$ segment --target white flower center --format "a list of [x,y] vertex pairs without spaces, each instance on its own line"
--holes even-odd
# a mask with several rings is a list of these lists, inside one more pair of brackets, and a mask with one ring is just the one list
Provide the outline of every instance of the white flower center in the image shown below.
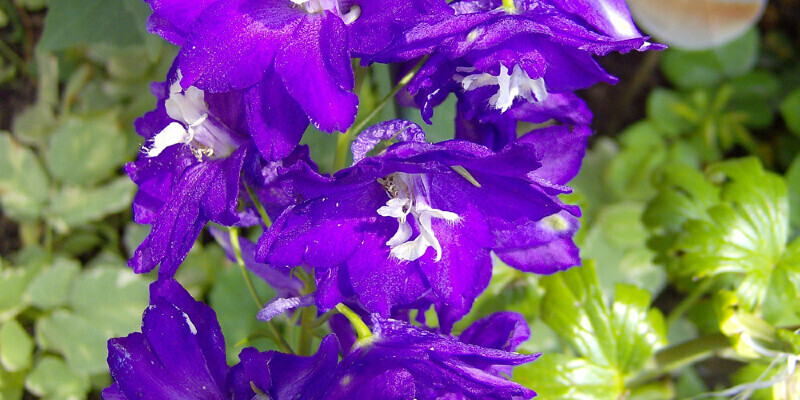
[[[509,74],[508,68],[501,64],[500,67],[500,74],[496,76],[486,73],[481,73],[464,76],[456,75],[455,79],[460,82],[465,91],[472,90],[485,86],[498,85],[498,92],[489,99],[489,103],[495,108],[505,112],[510,108],[516,98],[521,97],[530,102],[540,102],[545,100],[548,95],[543,78],[531,79],[525,71],[517,65],[515,65],[511,74]],[[459,68],[458,72],[472,72],[475,68]]]
[[325,11],[331,11],[341,17],[345,24],[349,25],[350,24],[357,20],[360,15],[360,7],[356,5],[351,6],[350,10],[346,13],[342,13],[338,0],[290,0],[295,4],[301,6],[307,13],[319,13]]
[[[442,254],[442,248],[432,229],[432,218],[438,218],[453,223],[459,220],[459,216],[452,212],[435,209],[429,205],[428,196],[428,185],[423,175],[396,172],[379,181],[390,197],[385,206],[380,207],[377,211],[380,216],[397,218],[399,225],[397,232],[386,243],[391,249],[390,255],[403,260],[412,261],[423,256],[429,247],[433,247],[436,252],[435,261],[440,261]],[[413,232],[412,228],[407,219],[410,214],[415,221],[420,234],[413,240],[409,241]]]
[[172,145],[181,144],[188,146],[200,162],[205,157],[211,159],[225,158],[235,151],[239,145],[223,125],[209,116],[209,111],[204,99],[204,92],[196,87],[190,87],[184,92],[180,85],[180,71],[176,82],[171,85],[169,98],[165,102],[166,112],[174,121],[153,137],[151,146],[143,148],[148,157],[156,157],[164,150]]

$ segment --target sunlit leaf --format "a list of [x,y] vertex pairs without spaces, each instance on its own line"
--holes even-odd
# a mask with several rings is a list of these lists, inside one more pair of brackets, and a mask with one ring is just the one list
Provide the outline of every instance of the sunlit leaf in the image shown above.
[[618,400],[624,390],[622,379],[615,369],[596,365],[586,359],[574,358],[560,354],[544,354],[534,362],[514,368],[514,380],[536,391],[537,398],[557,400]]
[[61,358],[53,356],[46,356],[39,360],[33,371],[27,377],[25,381],[25,387],[32,393],[44,399],[53,399],[76,400],[85,398],[86,395],[90,388],[88,377],[84,374],[78,373],[68,366]]
[[3,207],[3,212],[10,217],[20,219],[29,219],[38,217],[47,201],[49,185],[49,179],[33,151],[14,142],[8,133],[0,132],[0,201]]
[[665,344],[665,331],[663,318],[658,310],[649,308],[650,295],[647,291],[625,284],[616,285],[616,300],[608,307],[600,289],[594,265],[589,261],[583,266],[574,268],[542,279],[546,292],[542,305],[542,319],[552,328],[583,357],[600,366],[615,368],[622,373],[638,371],[655,351]]
[[33,341],[23,326],[16,320],[10,320],[0,326],[0,363],[4,369],[10,372],[15,372],[29,367],[31,363],[34,346]]

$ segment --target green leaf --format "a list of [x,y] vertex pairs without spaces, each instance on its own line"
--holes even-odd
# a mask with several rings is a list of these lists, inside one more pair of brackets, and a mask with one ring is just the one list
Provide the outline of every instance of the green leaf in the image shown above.
[[800,136],[800,88],[799,88],[792,91],[783,101],[780,106],[781,114],[789,130],[796,135]]
[[[63,355],[71,371],[83,374],[94,374],[107,372],[106,355],[107,357],[106,343],[110,336],[106,334],[99,328],[85,318],[64,310],[59,310],[46,317],[38,319],[36,325],[36,339],[39,346],[45,350],[57,352]],[[138,325],[141,320],[141,315],[140,314],[135,321]],[[97,305],[102,304],[102,299],[97,299]]]
[[108,215],[123,211],[130,207],[137,186],[126,177],[120,177],[100,187],[89,189],[85,189],[77,187],[65,187],[58,191],[53,197],[52,205],[48,213],[48,223],[60,232],[67,232],[70,228],[83,225],[90,222],[99,220]]
[[48,199],[49,179],[33,151],[14,142],[9,134],[0,132],[0,201],[3,207],[3,212],[10,217],[16,219],[33,219],[39,216]]
[[144,27],[150,11],[145,3],[134,0],[109,1],[105,0],[61,0],[50,2],[45,22],[45,27],[37,48],[38,51],[56,51],[82,44],[107,43],[122,46],[140,43],[144,40],[146,33]]
[[125,154],[125,140],[114,112],[110,112],[95,117],[71,118],[67,119],[56,131],[51,138],[50,147],[46,160],[48,168],[53,177],[65,183],[81,185],[92,185],[110,176],[126,161]]
[[787,186],[787,191],[790,211],[790,222],[793,228],[797,229],[800,228],[800,154],[794,158],[786,173],[785,177]]
[[82,317],[96,329],[104,333],[105,337],[121,336],[138,330],[141,324],[142,313],[149,303],[148,281],[145,277],[137,275],[130,270],[121,266],[117,267],[102,266],[87,271],[80,276],[75,283],[70,299],[70,303],[76,315]]
[[617,283],[637,283],[654,293],[659,293],[663,288],[666,282],[666,277],[662,268],[656,266],[652,263],[653,253],[645,246],[646,231],[641,221],[641,216],[644,208],[643,204],[635,202],[623,202],[609,205],[604,207],[599,211],[596,221],[588,226],[588,230],[585,241],[581,247],[581,258],[595,260],[598,266],[600,283],[605,293],[611,293]]
[[743,75],[752,69],[757,61],[759,50],[759,35],[755,29],[751,29],[739,38],[725,45],[713,49],[701,51],[690,51],[675,49],[665,51],[661,61],[662,70],[670,82],[681,88],[687,88],[710,87],[720,82],[723,78]]
[[552,328],[583,357],[600,366],[614,368],[623,373],[638,371],[657,349],[665,344],[665,331],[663,318],[658,310],[649,308],[650,295],[647,291],[623,284],[617,285],[616,292],[617,300],[608,308],[602,295],[593,263],[588,261],[584,266],[575,268],[541,279],[546,291],[542,306],[542,320]]
[[66,302],[74,281],[80,270],[80,264],[73,260],[57,258],[49,268],[44,268],[35,275],[28,286],[24,295],[26,300],[31,304],[42,309],[49,309],[64,305]]
[[56,400],[56,399],[71,400],[75,400],[84,399],[90,388],[89,381],[87,376],[71,369],[61,358],[53,356],[45,356],[39,361],[34,369],[28,376],[25,381],[25,387],[32,393],[40,398]]
[[[209,295],[209,303],[216,313],[224,336],[226,340],[227,356],[229,362],[235,362],[241,349],[236,347],[237,343],[246,338],[257,329],[265,329],[264,323],[254,318],[259,309],[251,297],[239,269],[235,267],[228,267],[219,274],[216,282]],[[274,297],[274,292],[264,284],[254,281],[259,290],[260,297],[265,301]]]
[[23,296],[24,291],[31,277],[28,269],[16,268],[9,268],[0,271],[0,322],[14,318],[26,305]]
[[[680,262],[680,268],[673,271],[679,274],[697,278],[732,273],[743,276],[737,290],[743,301],[751,307],[761,304],[774,267],[785,249],[788,236],[788,204],[785,184],[779,176],[764,171],[757,159],[747,158],[714,164],[707,169],[706,173],[709,184],[719,188],[720,197],[717,204],[710,205],[708,201],[714,197],[709,194],[704,201],[693,203],[686,191],[667,189],[659,195],[658,201],[651,203],[649,211],[660,214],[660,222],[672,219],[667,225],[658,223],[650,225],[669,232],[675,237],[666,253],[675,256]],[[653,218],[644,220],[653,222]]]
[[676,136],[686,132],[692,127],[691,123],[683,116],[679,112],[680,108],[685,106],[685,100],[677,93],[666,89],[656,88],[648,95],[646,106],[647,117],[654,123],[652,125],[668,136]]
[[11,320],[0,326],[0,362],[5,369],[10,372],[16,372],[28,368],[31,364],[34,345],[33,341],[23,326],[15,320]]
[[624,390],[622,379],[615,369],[596,365],[588,360],[580,358],[573,358],[560,354],[544,354],[534,362],[514,368],[514,380],[519,383],[536,391],[538,396],[543,399],[556,400],[617,400],[621,398]]
[[0,400],[19,400],[23,398],[23,390],[24,388],[23,383],[25,376],[24,372],[11,373],[0,367]]
[[745,117],[745,124],[750,127],[760,129],[764,129],[771,126],[774,118],[775,108],[773,103],[776,95],[780,89],[780,82],[774,75],[760,71],[755,71],[745,75],[735,78],[730,82],[732,93],[732,97],[729,104],[728,109],[732,111],[744,113]]

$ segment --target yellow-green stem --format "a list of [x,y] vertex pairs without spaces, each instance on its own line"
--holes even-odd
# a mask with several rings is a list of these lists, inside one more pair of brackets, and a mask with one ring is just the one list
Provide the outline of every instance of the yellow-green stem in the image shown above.
[[246,190],[252,202],[255,206],[265,226],[268,228],[270,227],[272,223],[269,217],[260,201],[254,192],[249,186],[245,185]]
[[[253,284],[245,265],[242,255],[239,240],[238,229],[234,228],[230,228],[229,232],[232,249],[233,248],[236,260],[249,291],[254,301],[259,309],[263,307],[263,303],[258,294]],[[280,347],[282,351],[289,353],[294,354],[293,350],[280,333],[272,321],[266,321],[271,335],[271,339]]]
[[348,307],[346,305],[339,303],[336,307],[337,310],[349,320],[356,332],[357,336],[359,342],[367,340],[372,337],[372,333],[368,327],[358,315]]

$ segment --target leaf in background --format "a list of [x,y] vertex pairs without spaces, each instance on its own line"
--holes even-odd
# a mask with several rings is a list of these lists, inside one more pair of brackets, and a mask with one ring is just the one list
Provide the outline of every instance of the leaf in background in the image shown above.
[[61,358],[53,356],[45,356],[37,362],[37,364],[33,371],[28,375],[25,381],[25,387],[33,394],[47,400],[76,400],[85,398],[90,388],[89,380],[85,374],[78,373],[68,366]]
[[800,87],[791,92],[783,101],[780,106],[781,114],[789,130],[796,135],[800,136]]
[[36,102],[23,110],[20,114],[14,116],[12,130],[16,138],[24,143],[37,146],[43,146],[51,134],[57,122],[55,110],[58,105],[59,95],[59,71],[58,58],[48,53],[36,53],[36,64],[38,76]]
[[102,266],[85,271],[76,281],[70,299],[70,303],[76,315],[84,318],[94,328],[104,333],[107,338],[126,335],[139,329],[141,324],[142,313],[149,303],[148,279],[134,273],[129,269],[121,266],[116,267]]
[[[228,361],[232,363],[237,361],[241,347],[236,347],[237,344],[259,328],[266,329],[265,323],[256,319],[255,317],[259,309],[251,297],[239,269],[235,267],[229,267],[219,272],[216,282],[209,295],[209,304],[216,312],[226,343]],[[264,284],[254,282],[257,288],[262,289],[258,292],[262,300],[267,301],[274,296],[274,292]]]
[[537,398],[552,400],[617,400],[621,398],[624,390],[622,379],[615,369],[599,366],[585,359],[575,358],[560,354],[544,354],[534,362],[514,368],[514,381],[532,389],[537,392]]
[[[71,371],[83,374],[94,374],[107,372],[106,355],[107,357],[106,343],[109,337],[99,328],[85,318],[64,310],[58,310],[48,316],[38,319],[36,323],[36,341],[41,349],[56,352],[63,355]],[[134,322],[140,324],[142,307],[140,314]],[[102,304],[102,300],[98,300],[95,304]]]
[[147,34],[145,30],[146,20],[150,10],[144,2],[133,0],[119,0],[115,1],[101,0],[60,0],[50,2],[45,21],[45,27],[37,47],[37,51],[56,51],[83,44],[106,43],[120,46],[141,43]]
[[589,226],[585,241],[581,248],[581,259],[593,259],[597,265],[600,284],[606,294],[611,294],[617,283],[625,283],[636,284],[649,290],[655,295],[662,290],[666,282],[666,276],[662,269],[652,263],[653,254],[646,246],[646,231],[641,221],[641,215],[644,208],[643,204],[635,202],[622,202],[606,206],[601,209],[595,222]]
[[58,258],[48,267],[41,270],[36,274],[28,285],[24,294],[26,301],[34,306],[45,310],[64,305],[66,303],[74,281],[80,270],[80,263],[69,259]]
[[790,212],[790,220],[791,226],[795,229],[800,229],[800,155],[796,156],[787,170],[785,175]]
[[743,301],[751,307],[762,303],[774,268],[784,252],[788,235],[788,203],[785,184],[780,176],[764,171],[757,159],[747,158],[713,164],[707,170],[708,179],[720,187],[720,203],[707,209],[707,218],[691,219],[683,224],[671,252],[681,259],[681,274],[696,277],[703,277],[729,273],[739,274],[744,276],[737,289]]
[[650,300],[650,293],[630,285],[620,284],[616,289],[617,300],[608,308],[602,295],[593,263],[588,260],[585,265],[542,278],[542,284],[547,289],[542,305],[542,320],[552,328],[583,357],[599,366],[615,368],[622,374],[639,370],[653,353],[657,349],[665,344],[665,330],[663,317],[658,310],[649,308]]
[[34,345],[33,341],[24,328],[17,320],[10,320],[0,326],[0,363],[4,369],[10,372],[16,372],[28,368],[31,364]]
[[8,133],[0,132],[0,201],[3,207],[3,212],[11,218],[24,220],[37,218],[41,213],[42,209],[47,201],[49,186],[49,180],[42,166],[33,151],[14,142]]
[[746,117],[745,124],[752,128],[763,129],[768,128],[772,125],[774,118],[775,108],[773,104],[780,88],[780,82],[774,75],[760,71],[754,71],[733,79],[729,83],[732,90],[732,96],[727,109],[743,113]]
[[686,100],[679,94],[673,91],[661,88],[655,88],[648,96],[646,104],[646,111],[648,119],[653,122],[653,126],[668,136],[676,136],[686,132],[693,127],[691,123],[683,116],[679,113],[680,107],[686,107]]
[[0,367],[0,399],[5,400],[18,400],[22,399],[24,386],[23,385],[25,374],[21,372],[17,373],[11,373]]
[[742,75],[751,70],[754,66],[758,58],[760,37],[756,29],[751,29],[739,38],[725,45],[713,49],[701,51],[688,51],[676,49],[670,49],[664,52],[661,62],[662,71],[671,83],[680,88],[687,88],[710,87],[718,83],[724,78]]
[[19,268],[7,268],[0,271],[0,323],[13,318],[26,306],[23,298],[23,294],[30,279],[33,271],[29,269]]
[[130,207],[137,186],[126,177],[120,177],[107,184],[95,188],[65,187],[54,194],[51,207],[48,212],[48,223],[60,232],[67,232],[69,228],[78,226],[101,219],[108,215],[123,211]]
[[126,160],[126,142],[114,112],[108,112],[95,117],[70,118],[60,125],[51,138],[49,150],[46,160],[49,171],[54,178],[65,183],[89,186],[99,182],[113,174]]

